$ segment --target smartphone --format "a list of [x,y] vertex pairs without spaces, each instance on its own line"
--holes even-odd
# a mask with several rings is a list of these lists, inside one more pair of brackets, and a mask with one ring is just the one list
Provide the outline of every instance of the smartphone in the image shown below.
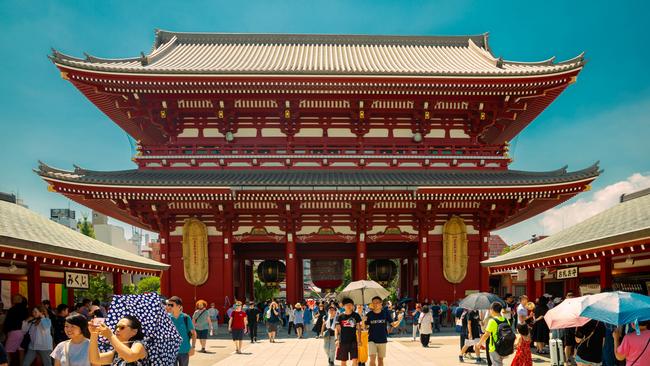
[[93,326],[98,327],[101,325],[99,324],[105,324],[105,318],[94,318],[90,321],[92,321]]

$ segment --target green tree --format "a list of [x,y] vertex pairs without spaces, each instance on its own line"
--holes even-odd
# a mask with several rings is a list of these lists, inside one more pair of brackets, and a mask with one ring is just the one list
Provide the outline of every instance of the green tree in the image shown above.
[[344,272],[343,281],[341,285],[337,288],[336,288],[335,292],[341,292],[352,280],[351,266],[352,260],[350,259],[345,259],[344,262]]
[[114,292],[113,291],[113,285],[108,283],[105,276],[102,274],[98,274],[94,275],[89,275],[89,289],[80,291],[79,290],[75,291],[75,294],[82,298],[85,298],[93,300],[108,301]]
[[92,238],[96,238],[95,232],[94,229],[92,222],[89,221],[87,215],[83,215],[83,216],[82,220],[78,220],[77,227],[81,233]]
[[122,287],[122,294],[127,295],[137,294],[137,289],[135,285],[133,284],[124,284]]
[[257,279],[254,279],[254,297],[256,302],[263,302],[270,298],[275,297],[279,292],[278,288],[267,286]]
[[137,293],[141,294],[146,293],[151,293],[153,292],[160,293],[160,278],[154,276],[152,277],[147,277],[140,280],[137,285]]

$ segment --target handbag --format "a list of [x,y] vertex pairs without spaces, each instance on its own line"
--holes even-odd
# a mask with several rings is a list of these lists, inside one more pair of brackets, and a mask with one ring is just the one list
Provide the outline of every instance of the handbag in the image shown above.
[[28,350],[28,348],[31,342],[31,337],[29,333],[33,325],[33,323],[31,323],[20,344],[20,346],[24,351]]

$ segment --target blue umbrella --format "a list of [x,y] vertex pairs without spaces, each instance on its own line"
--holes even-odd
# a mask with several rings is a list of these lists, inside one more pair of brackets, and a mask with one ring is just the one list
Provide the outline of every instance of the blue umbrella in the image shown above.
[[580,316],[597,320],[614,325],[621,325],[633,323],[639,321],[650,320],[650,297],[635,293],[618,291],[614,292],[608,292],[586,296],[582,303],[582,309]]
[[[173,365],[182,339],[168,315],[163,308],[162,298],[157,293],[149,293],[137,295],[114,295],[106,319],[106,325],[114,330],[117,323],[126,315],[133,315],[141,321],[145,338],[143,343],[147,351],[147,365],[164,366]],[[111,344],[106,341],[99,346],[103,351],[107,351],[111,349]]]

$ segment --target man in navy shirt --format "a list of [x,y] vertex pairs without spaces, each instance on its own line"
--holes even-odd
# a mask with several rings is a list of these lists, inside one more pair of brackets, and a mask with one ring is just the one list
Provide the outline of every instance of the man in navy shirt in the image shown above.
[[[382,299],[377,296],[372,299],[372,311],[367,313],[365,323],[368,327],[369,335],[369,342],[368,346],[369,350],[370,364],[372,366],[378,365],[383,366],[383,360],[386,356],[386,347],[388,334],[387,327],[389,326],[394,327],[398,326],[403,316],[401,313],[395,321],[393,318],[391,312],[383,307]],[[377,358],[377,365],[375,361]]]

